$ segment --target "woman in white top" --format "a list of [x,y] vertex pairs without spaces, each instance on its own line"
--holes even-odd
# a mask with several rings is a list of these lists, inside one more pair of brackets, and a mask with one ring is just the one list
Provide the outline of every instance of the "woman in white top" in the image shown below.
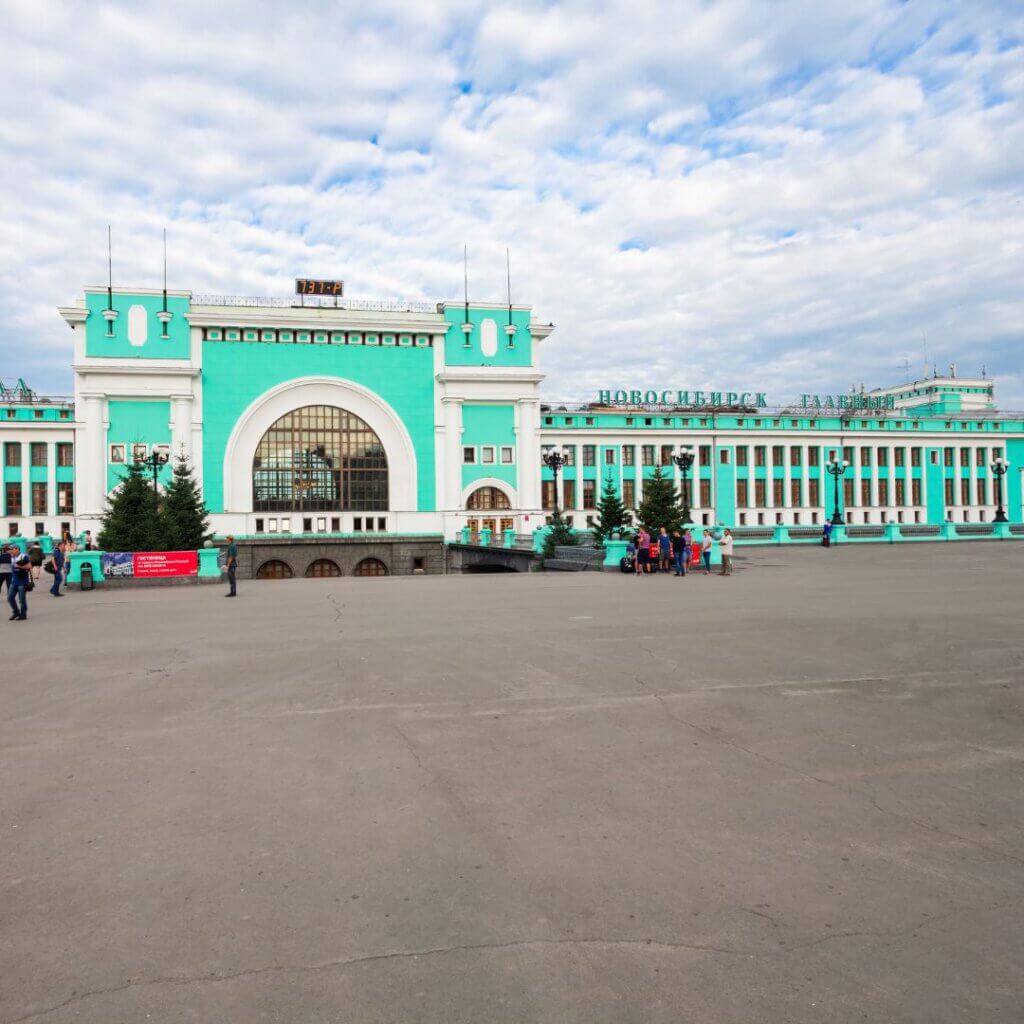
[[711,562],[712,540],[709,530],[705,529],[703,532],[701,548],[702,557],[705,575],[710,575],[711,571]]

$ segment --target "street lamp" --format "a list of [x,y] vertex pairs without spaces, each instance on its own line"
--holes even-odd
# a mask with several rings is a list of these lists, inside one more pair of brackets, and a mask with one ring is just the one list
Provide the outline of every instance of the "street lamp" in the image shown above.
[[682,475],[682,489],[683,509],[682,524],[692,524],[690,511],[691,505],[691,500],[688,475],[695,458],[695,448],[681,446],[677,454],[672,457],[675,464],[679,469]]
[[843,520],[839,510],[839,480],[844,476],[845,472],[849,465],[849,461],[836,458],[829,461],[826,465],[827,472],[832,475],[834,482],[834,511],[831,520],[832,526],[842,525]]
[[554,479],[554,512],[557,516],[559,503],[558,492],[558,475],[559,471],[568,461],[566,449],[551,448],[543,452],[542,457],[545,464],[552,471]]
[[167,464],[169,460],[169,453],[154,449],[150,456],[146,458],[136,460],[140,465],[145,466],[151,469],[153,474],[153,484],[154,494],[158,495],[158,473],[160,468]]
[[990,466],[992,472],[995,478],[996,485],[997,509],[994,522],[1007,522],[1008,519],[1003,507],[1003,497],[1002,480],[1010,467],[1010,461],[1002,457],[998,457],[993,460]]

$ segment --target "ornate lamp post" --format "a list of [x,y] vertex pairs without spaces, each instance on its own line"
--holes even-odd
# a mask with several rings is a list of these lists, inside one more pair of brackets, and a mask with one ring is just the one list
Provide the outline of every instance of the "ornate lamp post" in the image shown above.
[[169,457],[168,453],[154,450],[148,458],[137,460],[139,464],[152,469],[154,494],[158,495],[158,473],[160,468],[167,464]]
[[691,499],[688,474],[694,462],[695,456],[695,448],[681,446],[677,454],[673,456],[673,461],[680,471],[682,476],[683,524],[691,524]]
[[552,471],[554,479],[554,511],[557,515],[559,503],[558,474],[562,466],[566,464],[567,460],[566,454],[564,449],[551,448],[543,452],[542,457],[545,464]]
[[997,509],[994,522],[1007,522],[1008,518],[1003,507],[1003,496],[1002,481],[1010,466],[1010,461],[1002,457],[998,457],[993,460],[990,466],[992,472],[994,476],[996,485]]
[[834,510],[831,520],[832,526],[843,525],[843,520],[839,510],[839,483],[849,465],[849,461],[836,458],[829,461],[826,465],[826,469],[833,478],[834,482]]

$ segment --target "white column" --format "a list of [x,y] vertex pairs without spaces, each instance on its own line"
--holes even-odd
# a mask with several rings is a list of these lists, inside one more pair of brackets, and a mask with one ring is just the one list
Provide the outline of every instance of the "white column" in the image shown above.
[[810,502],[809,487],[809,445],[801,445],[801,497],[802,507],[809,509],[812,507]]
[[783,508],[793,508],[792,497],[792,489],[791,485],[792,481],[791,447],[788,443],[783,445]]
[[880,508],[879,486],[880,470],[878,456],[878,445],[872,445],[870,449],[871,453],[870,480],[869,490],[870,496],[870,503],[873,508]]
[[183,455],[192,463],[192,414],[193,400],[191,395],[179,396],[171,396],[172,428],[172,454],[175,459]]
[[518,468],[517,477],[520,508],[534,512],[541,510],[540,413],[539,399],[519,400],[515,405],[518,413]]
[[[851,507],[861,507],[861,475],[863,467],[861,452],[861,446],[857,445],[852,445],[852,452],[853,456],[851,470],[853,478],[853,489]],[[842,446],[839,447],[839,458],[842,459]],[[843,479],[840,483],[841,488],[845,486]]]
[[445,422],[445,472],[440,504],[443,510],[453,512],[460,508],[462,468],[462,402],[458,399],[445,398],[443,402]]
[[75,465],[76,503],[81,517],[97,518],[102,514],[106,489],[107,441],[104,426],[104,398],[99,395],[85,395],[82,399],[82,409],[76,413],[81,425],[75,431]]
[[[21,466],[22,496],[22,518],[27,519],[32,516],[32,504],[31,499],[32,495],[31,478],[31,441],[21,442],[22,461]],[[27,529],[23,523],[19,531],[24,536],[34,535],[34,527]]]
[[46,441],[47,455],[47,511],[50,516],[57,517],[57,489],[56,476],[57,448],[56,443]]

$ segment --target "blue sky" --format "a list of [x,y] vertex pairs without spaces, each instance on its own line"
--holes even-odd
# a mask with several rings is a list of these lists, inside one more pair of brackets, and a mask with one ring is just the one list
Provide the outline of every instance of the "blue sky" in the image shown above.
[[459,298],[462,245],[469,244],[472,298],[503,298],[505,248],[512,251],[514,298],[559,327],[542,349],[548,398],[588,399],[601,387],[758,388],[783,403],[801,392],[895,383],[925,361],[973,375],[985,364],[1004,407],[1024,408],[1024,8],[1015,2],[750,2],[402,3],[25,3],[14,0],[0,10],[5,53],[0,82],[0,371],[52,392],[70,391],[71,336],[54,309],[105,278],[105,225],[113,224],[116,284],[158,286],[162,227],[170,238],[170,285],[203,293],[288,295],[295,276],[342,277],[355,297]]

